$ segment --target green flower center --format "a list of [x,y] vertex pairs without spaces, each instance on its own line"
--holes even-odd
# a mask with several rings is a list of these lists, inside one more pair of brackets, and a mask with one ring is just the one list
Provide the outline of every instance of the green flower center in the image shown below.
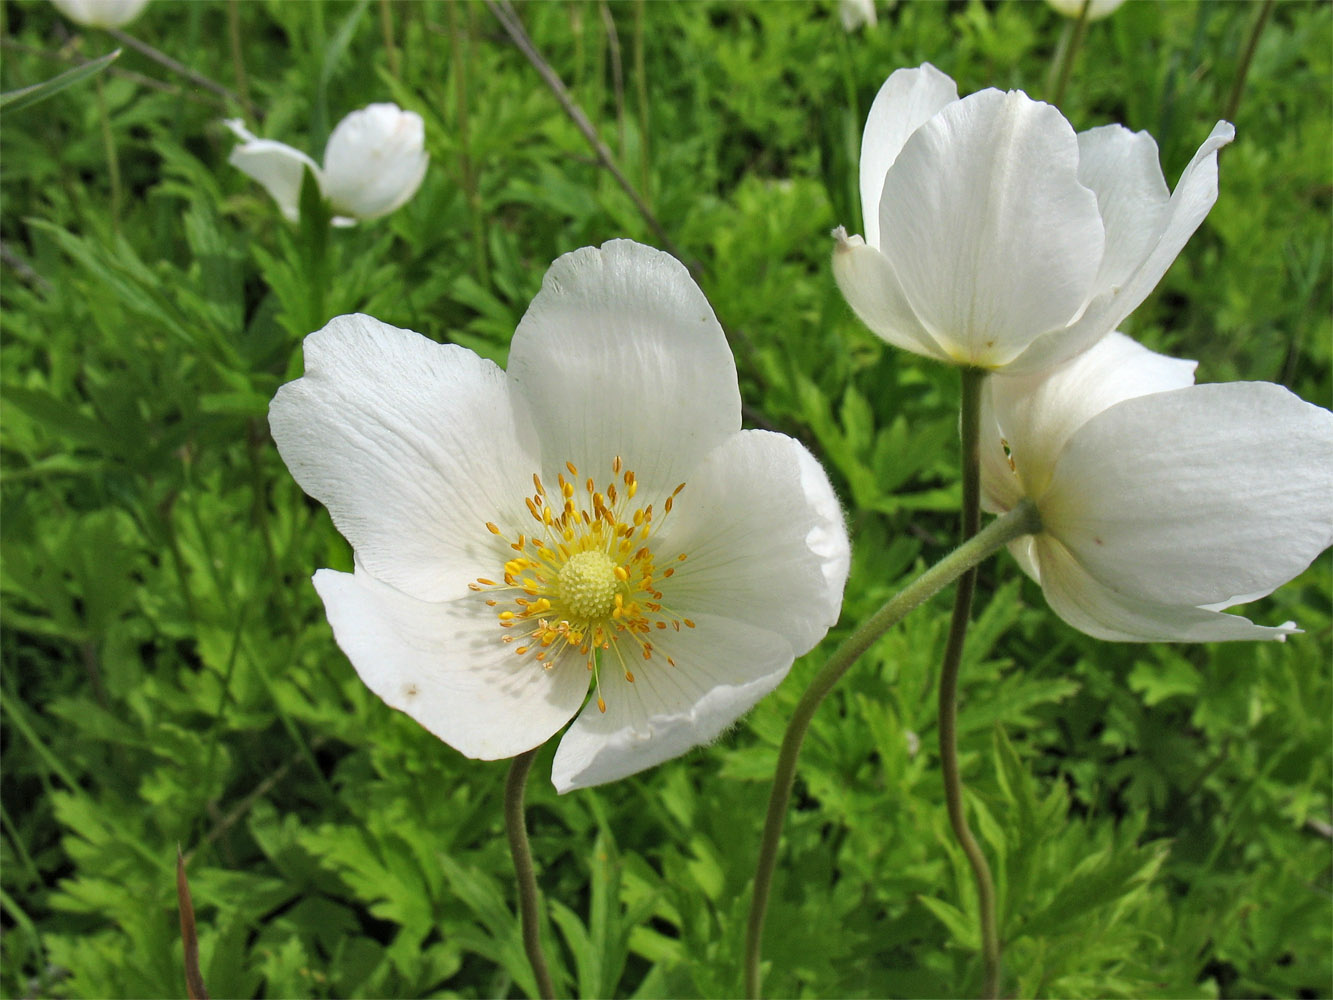
[[584,551],[573,554],[559,571],[556,590],[565,607],[578,619],[595,620],[604,618],[610,614],[618,584],[614,561],[602,551]]

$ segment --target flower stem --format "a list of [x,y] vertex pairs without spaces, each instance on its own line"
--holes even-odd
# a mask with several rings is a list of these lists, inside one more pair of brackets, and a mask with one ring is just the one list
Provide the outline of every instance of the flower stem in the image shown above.
[[1241,57],[1223,115],[1224,120],[1234,123],[1244,91],[1246,79],[1260,38],[1270,17],[1274,4],[1274,0],[1265,0],[1258,13]]
[[523,942],[526,953],[536,977],[539,993],[543,1000],[554,1000],[555,990],[541,948],[538,903],[538,892],[525,823],[524,800],[526,781],[534,759],[541,747],[537,747],[513,758],[506,781],[504,811],[507,834],[514,865],[518,891]]
[[760,997],[760,958],[763,927],[782,830],[793,784],[797,759],[805,735],[817,708],[839,679],[874,642],[911,611],[1012,540],[1039,531],[1040,523],[1036,508],[1025,500],[1010,512],[997,519],[906,586],[860,626],[836,650],[805,691],[790,720],[781,745],[762,836],[747,929],[745,952],[745,993],[752,998]]
[[1058,107],[1062,101],[1071,75],[1073,63],[1086,35],[1091,0],[1084,0],[1077,17],[1072,23],[1066,22],[1057,49],[1048,80],[1049,103]]
[[[941,672],[939,694],[939,745],[948,814],[952,829],[972,868],[977,887],[985,981],[983,996],[991,1000],[999,995],[1000,951],[993,880],[985,856],[970,829],[966,819],[957,750],[957,693],[959,673],[978,570],[974,566],[960,577]],[[984,372],[969,368],[963,372],[962,417],[962,484],[963,488],[962,531],[964,543],[977,534],[980,522],[979,455],[979,427],[980,393]]]
[[107,167],[110,190],[110,203],[113,232],[118,236],[120,232],[120,223],[122,199],[122,190],[116,141],[110,120],[110,116],[102,77],[99,73],[95,78],[95,93]]

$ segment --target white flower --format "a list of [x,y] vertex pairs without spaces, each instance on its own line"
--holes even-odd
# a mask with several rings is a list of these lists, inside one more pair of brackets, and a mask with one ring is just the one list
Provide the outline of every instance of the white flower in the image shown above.
[[149,0],[51,0],[55,7],[66,17],[80,25],[101,28],[120,28],[137,18],[147,4]]
[[1010,545],[1021,567],[1039,582],[1053,610],[1075,628],[1104,639],[1135,641],[1203,641],[1280,638],[1296,630],[1293,623],[1269,629],[1219,610],[1265,596],[1304,570],[1333,540],[1333,413],[1301,400],[1281,386],[1263,382],[1193,385],[1194,363],[1154,353],[1116,332],[1070,362],[1037,376],[992,376],[984,386],[981,442],[983,503],[991,512],[1009,510],[1025,496],[1039,509],[1043,531]]
[[838,13],[844,30],[849,33],[854,31],[864,26],[874,27],[877,23],[877,16],[873,0],[839,0],[838,7]]
[[1028,374],[1072,357],[1115,328],[1152,290],[1216,199],[1217,150],[1232,140],[1234,127],[1220,121],[1182,175],[1174,195],[1166,188],[1152,137],[1113,124],[1077,134],[1058,111],[1019,92],[981,91],[959,101],[954,81],[929,64],[892,73],[872,104],[863,137],[860,170],[865,238],[848,237],[840,227],[833,261],[834,275],[850,306],[875,333],[898,347],[957,364]]
[[795,657],[813,648],[837,618],[850,555],[839,506],[821,467],[799,443],[781,434],[740,429],[740,399],[732,356],[710,306],[682,265],[664,253],[624,240],[567,254],[553,264],[513,338],[507,372],[471,352],[360,316],[340,316],[305,341],[305,375],[280,389],[270,408],[270,427],[296,482],[326,506],[355,551],[355,573],[321,570],[313,577],[339,644],[371,690],[467,756],[486,759],[510,757],[540,744],[577,715],[556,753],[552,779],[561,791],[622,778],[713,739],[783,679]]
[[1123,4],[1125,0],[1047,0],[1048,4],[1058,12],[1066,17],[1075,18],[1080,17],[1086,4],[1087,8],[1086,21],[1101,20],[1114,12]]
[[299,197],[305,167],[310,168],[335,213],[334,224],[345,226],[391,213],[411,198],[422,182],[429,158],[424,149],[424,130],[421,116],[390,103],[376,103],[345,116],[334,129],[326,145],[322,168],[307,155],[283,143],[254,137],[239,119],[224,122],[243,143],[231,152],[229,162],[266,187],[287,219],[296,221],[299,215]]

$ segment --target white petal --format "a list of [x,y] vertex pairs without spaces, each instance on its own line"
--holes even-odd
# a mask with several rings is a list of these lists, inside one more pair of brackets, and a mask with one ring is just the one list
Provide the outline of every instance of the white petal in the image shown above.
[[263,186],[274,199],[283,215],[292,222],[299,218],[299,197],[305,169],[309,168],[322,186],[321,170],[310,157],[296,149],[283,143],[271,140],[258,139],[244,127],[240,120],[233,119],[224,122],[242,142],[229,154],[229,162]]
[[1287,635],[1300,631],[1291,623],[1275,627],[1258,626],[1243,617],[1187,605],[1154,603],[1120,593],[1094,579],[1057,540],[1039,535],[1034,546],[1040,565],[1040,583],[1052,610],[1071,626],[1097,638],[1114,641],[1159,642],[1187,642],[1257,640],[1284,640]]
[[1010,366],[1010,371],[1021,372],[1037,371],[1073,356],[1119,325],[1153,290],[1213,205],[1217,196],[1217,152],[1234,139],[1234,127],[1228,122],[1219,122],[1183,172],[1160,223],[1160,232],[1137,266],[1124,280],[1122,286],[1101,293],[1092,302],[1082,317],[1068,329],[1042,338]]
[[[624,777],[673,758],[698,745],[712,741],[784,678],[795,656],[787,642],[775,634],[726,619],[700,615],[695,628],[660,634],[653,659],[630,664],[636,680],[632,684],[602,657],[601,688],[608,709],[603,714],[592,699],[561,740],[553,765],[552,779],[559,792],[601,784]],[[676,665],[666,664],[668,654]]]
[[424,125],[420,116],[390,103],[379,103],[349,114],[336,126],[327,143],[324,156],[325,192],[335,210],[356,219],[371,219],[390,213],[406,202],[420,186],[428,163],[428,156],[424,151]]
[[958,100],[957,86],[953,80],[929,63],[924,63],[918,68],[905,68],[894,71],[879,90],[868,113],[863,133],[860,156],[860,188],[866,243],[872,247],[879,246],[879,204],[885,176],[910,135],[943,107]]
[[1079,181],[1096,193],[1106,233],[1106,247],[1097,281],[1098,291],[1108,291],[1123,284],[1150,252],[1164,231],[1171,195],[1159,164],[1157,144],[1147,132],[1134,133],[1120,125],[1108,125],[1079,133]]
[[1123,4],[1124,0],[1047,0],[1050,6],[1066,17],[1076,18],[1082,16],[1085,6],[1087,7],[1086,20],[1091,21],[1099,20],[1108,16],[1116,10]]
[[850,33],[856,29],[866,25],[873,27],[878,22],[873,0],[840,0],[838,7],[839,16],[844,30]]
[[1227,383],[1174,390],[1122,401],[1090,420],[1072,436],[1057,464],[1049,494],[1039,504],[1045,530],[1062,541],[1095,578],[1119,592],[1162,604],[1193,605],[1215,604],[1238,595],[1265,594],[1300,573],[1333,539],[1333,413],[1304,402],[1280,386],[1267,383]]
[[1002,513],[1013,509],[1024,495],[1021,482],[1011,464],[1008,451],[1009,441],[996,413],[994,398],[994,384],[996,376],[990,376],[983,381],[979,421],[979,444],[981,503],[983,510],[992,513]]
[[[711,454],[689,479],[658,534],[658,569],[675,568],[669,584],[659,576],[666,602],[675,613],[692,617],[705,613],[746,623],[783,636],[799,656],[815,645],[838,619],[850,556],[841,510],[823,469],[802,445],[785,435],[756,430],[742,431]],[[685,562],[671,562],[679,552],[687,555]]]
[[1041,333],[1070,323],[1088,303],[1103,254],[1104,234],[1095,194],[1078,181],[1078,140],[1059,111],[1019,93],[987,90],[948,105],[913,133],[886,175],[880,206],[880,244],[921,322],[959,362],[997,368],[1013,359]]
[[127,24],[138,16],[149,0],[52,0],[53,4],[68,18],[84,26],[104,28],[118,28]]
[[548,670],[529,660],[521,660],[499,638],[504,634],[493,611],[475,596],[438,604],[417,601],[386,586],[359,569],[354,575],[322,569],[313,576],[336,639],[366,685],[390,706],[406,713],[432,733],[468,757],[485,760],[510,757],[542,744],[576,714],[586,695],[589,680],[582,660],[569,658]]
[[683,265],[669,255],[626,239],[567,253],[553,263],[513,337],[508,368],[510,384],[531,413],[545,463],[545,473],[552,481],[568,460],[600,483],[614,457],[621,455],[647,495],[671,491],[712,449],[734,434],[740,427],[740,398],[732,355],[710,305]]
[[1023,494],[1039,502],[1050,481],[1056,461],[1072,435],[1090,419],[1122,400],[1192,385],[1197,363],[1152,352],[1118,331],[1107,336],[1083,354],[1039,376],[1015,376],[999,372],[986,381],[994,416],[992,425],[1008,443],[1017,474],[1024,487]]
[[860,319],[876,334],[896,347],[939,360],[950,361],[950,357],[931,336],[915,315],[887,258],[875,248],[866,244],[859,236],[849,237],[840,226],[833,233],[836,243],[832,263],[834,277],[847,302]]
[[484,527],[489,520],[513,538],[529,521],[523,501],[539,463],[522,452],[503,371],[460,346],[444,345],[362,315],[341,316],[305,340],[305,376],[280,388],[270,408],[270,427],[284,461],[301,488],[325,505],[365,568],[381,580],[423,601],[440,601],[462,596],[477,576],[498,579],[505,557],[506,545]]

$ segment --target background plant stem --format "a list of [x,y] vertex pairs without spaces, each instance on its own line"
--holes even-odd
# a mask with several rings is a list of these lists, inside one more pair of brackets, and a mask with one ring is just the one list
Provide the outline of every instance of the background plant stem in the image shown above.
[[[965,813],[957,747],[957,693],[959,673],[978,570],[974,567],[961,574],[955,594],[955,602],[941,670],[939,694],[939,744],[946,800],[951,827],[973,870],[977,889],[985,979],[984,998],[998,997],[1000,969],[1000,950],[997,927],[994,884],[986,859],[968,825]],[[979,448],[979,421],[981,388],[986,372],[966,368],[963,372],[962,413],[962,542],[966,542],[977,534],[980,525]]]
[[1051,72],[1048,78],[1049,103],[1059,107],[1064,97],[1074,61],[1085,37],[1088,25],[1088,17],[1091,0],[1085,0],[1076,19],[1065,27],[1058,44]]
[[524,799],[526,782],[533,760],[541,748],[537,747],[513,758],[506,781],[504,807],[506,829],[516,876],[524,948],[537,980],[539,994],[546,1000],[554,1000],[555,990],[541,949],[537,887],[525,822]]
[[894,596],[840,645],[807,688],[790,719],[781,745],[762,836],[747,929],[745,952],[745,986],[747,997],[760,997],[760,964],[763,927],[784,820],[794,780],[796,764],[802,742],[817,708],[839,679],[876,640],[911,611],[1012,540],[1040,529],[1037,511],[1026,500],[927,570]]

